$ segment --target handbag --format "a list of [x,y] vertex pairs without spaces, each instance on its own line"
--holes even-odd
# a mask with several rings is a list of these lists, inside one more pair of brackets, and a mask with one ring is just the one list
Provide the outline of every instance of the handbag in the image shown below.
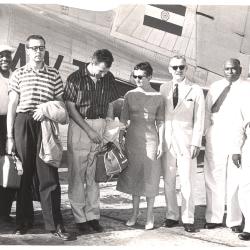
[[128,166],[128,160],[122,151],[112,142],[108,142],[108,143],[104,145],[101,149],[96,155],[96,162],[95,181],[98,182],[106,182],[112,179],[113,176],[120,173],[121,172]]
[[5,188],[19,188],[20,186],[22,170],[18,170],[18,169],[22,169],[22,164],[20,160],[14,154],[10,155],[5,155],[0,157],[0,186],[4,187]]

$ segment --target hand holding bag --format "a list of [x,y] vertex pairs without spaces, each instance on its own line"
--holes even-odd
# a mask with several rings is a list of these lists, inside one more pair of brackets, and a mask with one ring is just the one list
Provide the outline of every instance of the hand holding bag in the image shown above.
[[20,186],[21,176],[23,173],[22,165],[21,161],[17,158],[15,154],[11,154],[13,155],[7,155],[0,157],[0,185],[5,188],[19,188]]
[[114,175],[119,173],[123,171],[128,165],[128,161],[126,157],[122,151],[112,142],[108,142],[108,143],[104,145],[101,149],[96,155],[96,164],[95,181],[98,182],[106,182],[111,179]]

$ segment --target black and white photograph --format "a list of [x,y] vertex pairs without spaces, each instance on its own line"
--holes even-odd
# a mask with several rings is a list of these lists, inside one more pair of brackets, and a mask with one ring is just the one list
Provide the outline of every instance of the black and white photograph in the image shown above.
[[250,4],[237,2],[229,3],[174,1],[106,1],[96,0],[79,2],[66,0],[38,2],[0,2],[0,247],[37,246],[47,247],[56,246],[172,248],[229,247],[250,247],[250,138],[250,45]]

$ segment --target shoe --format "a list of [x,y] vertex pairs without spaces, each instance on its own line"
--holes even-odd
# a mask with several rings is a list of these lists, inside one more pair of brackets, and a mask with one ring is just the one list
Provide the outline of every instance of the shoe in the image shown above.
[[71,235],[70,234],[66,232],[65,228],[61,225],[58,225],[55,231],[51,231],[52,234],[60,239],[64,241],[69,241],[71,239]]
[[178,225],[179,223],[179,221],[178,220],[166,219],[164,223],[165,225],[165,227],[173,227]]
[[20,235],[25,234],[24,227],[23,223],[22,225],[17,225],[13,233],[13,234],[18,235]]
[[205,229],[213,229],[218,227],[222,227],[222,223],[206,223],[204,226]]
[[104,228],[100,225],[98,220],[94,219],[94,220],[87,221],[88,225],[93,229],[98,232],[103,232],[104,230]]
[[76,224],[79,231],[84,234],[89,234],[93,232],[93,230],[88,223],[89,222],[85,222],[81,223],[78,223]]
[[28,230],[32,228],[33,225],[30,223],[26,223],[18,225],[17,226],[15,230],[14,230],[13,234],[18,235],[22,235],[26,234]]
[[194,225],[195,224],[185,223],[183,225],[186,232],[187,232],[191,233],[196,231]]
[[154,227],[154,216],[152,216],[152,220],[148,223],[146,223],[145,228],[145,230],[152,230]]
[[241,233],[242,231],[242,230],[241,226],[235,226],[231,227],[232,232],[237,233]]
[[244,233],[240,233],[238,236],[240,240],[246,240],[246,241],[250,240],[250,233],[246,232],[242,232]]
[[138,216],[135,220],[131,220],[131,218],[124,224],[129,227],[130,227],[134,226],[137,222]]

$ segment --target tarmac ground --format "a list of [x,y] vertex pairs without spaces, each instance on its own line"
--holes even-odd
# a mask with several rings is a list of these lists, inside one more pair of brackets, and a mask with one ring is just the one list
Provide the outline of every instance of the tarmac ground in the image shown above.
[[[105,228],[103,233],[80,234],[76,227],[67,194],[68,187],[67,182],[67,169],[63,165],[59,173],[62,192],[62,212],[66,229],[75,236],[75,240],[63,242],[44,230],[41,208],[39,202],[34,202],[35,216],[35,220],[33,228],[25,235],[12,235],[16,223],[6,223],[0,222],[0,244],[5,246],[8,245],[25,245],[58,246],[62,245],[71,246],[115,246],[152,247],[156,246],[163,247],[220,247],[233,246],[237,247],[246,246],[250,247],[250,241],[243,241],[239,240],[237,234],[233,233],[230,228],[223,227],[210,230],[204,229],[205,219],[205,191],[203,171],[202,167],[197,168],[195,197],[196,201],[195,219],[196,233],[186,233],[181,224],[177,227],[169,228],[164,227],[165,213],[166,207],[162,178],[160,184],[160,192],[156,199],[154,212],[155,222],[155,226],[154,230],[144,230],[146,211],[146,201],[145,197],[141,197],[141,212],[137,224],[133,227],[128,227],[124,224],[132,212],[131,197],[132,196],[116,191],[116,180],[100,184],[101,217],[100,222]],[[180,206],[181,199],[179,185],[177,176],[177,186],[176,190],[179,204]],[[11,215],[14,220],[15,214],[15,203],[14,201]]]

